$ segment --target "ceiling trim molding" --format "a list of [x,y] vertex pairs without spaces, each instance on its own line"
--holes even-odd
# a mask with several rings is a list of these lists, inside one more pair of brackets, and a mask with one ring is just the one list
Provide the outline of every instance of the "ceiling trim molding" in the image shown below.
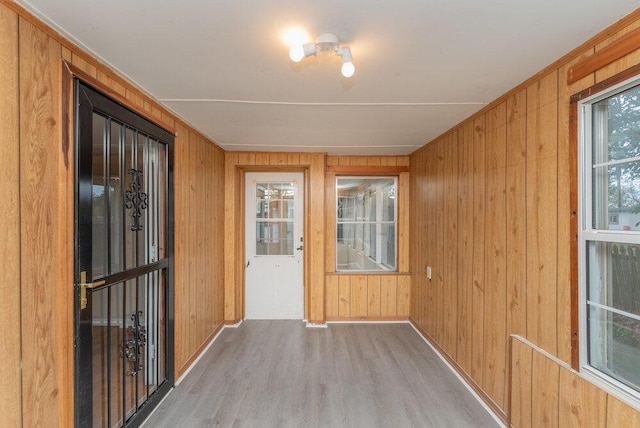
[[209,103],[255,104],[256,105],[280,105],[303,106],[393,106],[444,106],[473,105],[484,106],[488,103],[482,102],[341,102],[299,102],[277,101],[243,100],[221,99],[214,99],[198,98],[194,99],[184,98],[160,98],[160,102],[186,102]]
[[[423,146],[419,144],[407,145],[365,145],[367,146],[360,145],[356,146],[346,145],[293,145],[271,144],[257,145],[259,144],[224,144],[220,145],[227,151],[227,147],[257,147],[259,146],[267,148],[274,147],[272,148],[293,149],[300,149],[298,148],[309,149],[315,148],[320,149],[360,149],[364,148],[387,149],[412,148],[421,147]],[[409,156],[407,155],[397,155],[400,156]]]
[[327,172],[343,175],[377,174],[396,174],[410,172],[410,166],[360,166],[338,165],[329,165],[326,169]]

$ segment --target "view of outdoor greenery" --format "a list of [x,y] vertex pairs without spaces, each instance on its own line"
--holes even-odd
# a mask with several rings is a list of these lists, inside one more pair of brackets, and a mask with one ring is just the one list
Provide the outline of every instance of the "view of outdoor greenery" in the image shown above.
[[[608,116],[607,124],[608,132],[607,159],[603,162],[622,161],[626,162],[609,166],[608,170],[609,182],[609,213],[627,213],[631,228],[636,228],[640,226],[640,88],[635,87],[631,89],[599,102],[605,103]],[[625,225],[623,220],[621,226]]]

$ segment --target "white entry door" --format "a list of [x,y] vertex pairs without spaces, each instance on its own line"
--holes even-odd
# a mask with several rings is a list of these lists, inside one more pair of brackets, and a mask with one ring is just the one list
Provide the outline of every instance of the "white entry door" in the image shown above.
[[245,184],[245,272],[245,319],[303,319],[303,274],[303,173],[247,173]]

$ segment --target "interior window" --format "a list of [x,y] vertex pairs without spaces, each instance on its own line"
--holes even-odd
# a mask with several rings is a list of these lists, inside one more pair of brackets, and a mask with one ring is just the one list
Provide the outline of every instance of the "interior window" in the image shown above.
[[579,248],[581,327],[581,364],[584,371],[593,375],[611,386],[637,398],[640,391],[640,79],[634,80],[583,101],[579,104],[580,139]]
[[396,271],[396,240],[397,208],[396,199],[397,177],[337,177],[336,188],[336,271]]

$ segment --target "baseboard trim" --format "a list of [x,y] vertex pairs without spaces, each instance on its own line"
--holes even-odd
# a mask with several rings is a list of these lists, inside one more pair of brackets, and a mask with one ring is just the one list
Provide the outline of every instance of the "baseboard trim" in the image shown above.
[[229,327],[221,323],[215,331],[212,334],[209,341],[207,342],[197,350],[189,365],[176,381],[174,386],[178,386],[182,381],[201,359],[216,340],[225,328]]
[[327,322],[334,322],[343,321],[347,322],[351,321],[356,322],[370,322],[388,321],[405,322],[409,322],[409,318],[405,316],[391,316],[387,317],[383,316],[377,317],[365,316],[367,317],[327,317]]
[[353,319],[336,319],[332,320],[327,320],[326,323],[329,324],[410,324],[410,321],[405,319],[369,319],[365,320]]
[[501,426],[506,428],[509,424],[507,415],[493,401],[463,370],[454,360],[450,358],[446,352],[440,347],[434,339],[413,322],[413,320],[409,320],[408,322],[418,334],[432,349],[447,366],[459,379],[478,401]]
[[302,321],[306,323],[306,328],[327,329],[325,328],[328,328],[327,323],[313,323],[306,321]]

